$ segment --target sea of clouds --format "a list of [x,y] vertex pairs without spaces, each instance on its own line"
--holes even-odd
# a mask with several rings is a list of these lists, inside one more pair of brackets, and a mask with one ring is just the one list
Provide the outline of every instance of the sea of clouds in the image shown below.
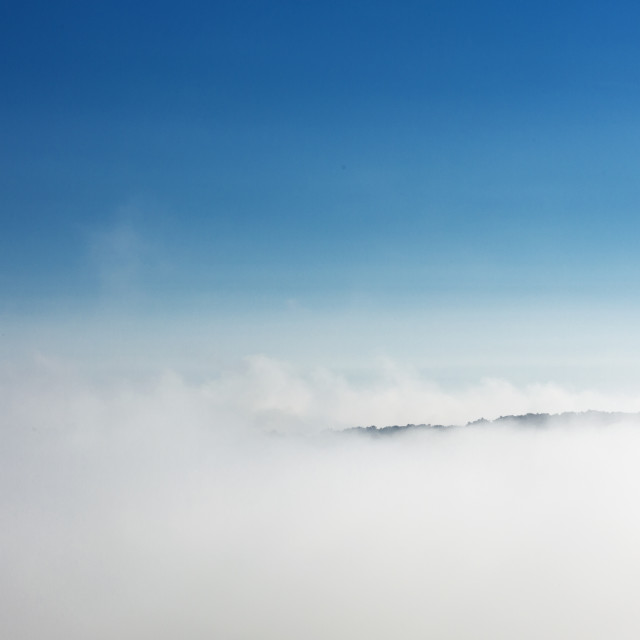
[[0,453],[0,624],[4,638],[157,639],[442,638],[637,638],[640,631],[637,595],[640,589],[640,464],[640,425],[632,419],[601,427],[585,419],[564,427],[540,429],[501,424],[406,433],[378,439],[334,432],[353,425],[423,423],[463,424],[475,418],[540,411],[638,410],[636,398],[567,390],[550,383],[521,387],[490,379],[459,389],[444,389],[415,373],[384,362],[374,375],[358,379],[327,369],[304,370],[260,355],[197,382],[169,370],[125,380],[47,358],[5,364],[0,371],[0,417],[3,437]]

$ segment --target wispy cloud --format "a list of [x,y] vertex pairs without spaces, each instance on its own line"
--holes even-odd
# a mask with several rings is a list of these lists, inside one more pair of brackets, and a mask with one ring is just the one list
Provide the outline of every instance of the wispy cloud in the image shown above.
[[100,276],[103,286],[109,291],[117,291],[127,290],[134,286],[140,275],[142,244],[132,222],[128,220],[122,220],[109,229],[94,234],[91,244],[91,256]]
[[350,376],[343,372],[320,367],[305,368],[262,355],[256,355],[219,370],[208,378],[193,382],[168,368],[125,380],[117,376],[99,375],[57,359],[40,357],[31,363],[5,364],[2,372],[4,380],[0,401],[4,415],[40,427],[46,424],[82,425],[84,412],[91,408],[91,422],[120,425],[189,423],[214,428],[239,428],[265,432],[306,433],[357,426],[417,423],[462,424],[482,417],[490,419],[509,414],[595,410],[614,411],[640,411],[640,401],[634,393],[609,393],[587,389],[572,390],[555,383],[537,383],[518,385],[500,379],[484,379],[472,384],[451,388],[443,387],[416,371],[383,359],[370,369],[366,378]]

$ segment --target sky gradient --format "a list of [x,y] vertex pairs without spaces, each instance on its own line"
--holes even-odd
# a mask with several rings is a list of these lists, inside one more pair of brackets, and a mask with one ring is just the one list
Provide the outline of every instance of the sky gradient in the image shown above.
[[640,149],[640,10],[632,2],[541,2],[525,6],[504,2],[311,3],[254,1],[136,5],[117,2],[5,3],[0,21],[3,97],[0,103],[0,214],[0,318],[10,335],[2,350],[63,349],[84,333],[112,350],[107,326],[117,326],[123,353],[159,324],[157,342],[179,351],[190,331],[192,350],[217,358],[266,353],[275,357],[339,362],[349,350],[351,363],[380,355],[409,360],[426,370],[436,362],[491,375],[505,358],[533,368],[530,378],[552,379],[558,360],[572,366],[571,378],[587,360],[593,368],[607,363],[616,379],[640,378],[634,367],[640,262],[637,253]]
[[[640,636],[640,512],[637,505],[640,488],[640,251],[640,4],[628,2],[285,1],[135,2],[8,0],[0,5],[0,630],[10,640],[343,639],[637,640]],[[466,423],[510,414],[583,412],[568,418]],[[344,429],[409,423],[456,426],[375,433]]]

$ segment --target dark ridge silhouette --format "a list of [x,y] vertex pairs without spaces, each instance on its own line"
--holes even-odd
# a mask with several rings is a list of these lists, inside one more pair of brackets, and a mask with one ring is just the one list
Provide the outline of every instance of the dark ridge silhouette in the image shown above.
[[640,413],[616,412],[609,412],[590,410],[583,412],[566,412],[557,414],[541,413],[529,413],[521,415],[511,415],[501,416],[493,420],[482,418],[469,422],[465,425],[418,424],[396,425],[378,427],[374,425],[365,427],[361,426],[346,429],[344,432],[349,433],[364,434],[376,437],[389,436],[400,433],[422,430],[442,430],[459,428],[480,427],[490,425],[505,425],[535,428],[550,428],[564,426],[578,425],[586,422],[591,425],[604,426],[624,421],[640,421]]

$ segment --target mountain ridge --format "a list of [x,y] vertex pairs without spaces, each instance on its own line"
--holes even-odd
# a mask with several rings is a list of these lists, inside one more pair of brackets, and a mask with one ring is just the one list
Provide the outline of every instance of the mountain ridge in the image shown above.
[[358,426],[345,429],[343,432],[368,434],[374,436],[388,436],[399,433],[423,430],[445,430],[494,425],[514,425],[537,428],[544,427],[548,428],[560,426],[569,426],[577,422],[588,420],[589,424],[604,426],[623,421],[640,421],[640,412],[610,412],[594,410],[589,410],[581,412],[541,413],[533,413],[506,415],[491,420],[480,418],[462,425],[452,425],[424,423],[420,424],[390,425],[379,427],[375,425],[365,426]]

